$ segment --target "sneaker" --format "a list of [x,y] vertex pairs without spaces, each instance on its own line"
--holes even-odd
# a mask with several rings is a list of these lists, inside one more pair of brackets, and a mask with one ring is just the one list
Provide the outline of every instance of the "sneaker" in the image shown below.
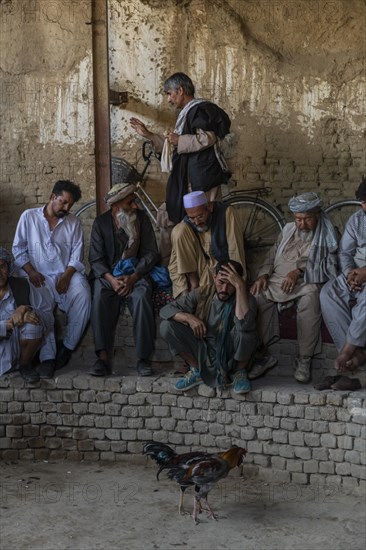
[[41,363],[38,370],[39,377],[42,379],[48,379],[53,377],[55,368],[55,361],[52,359],[48,360],[46,360],[42,362]]
[[243,369],[238,371],[233,375],[233,392],[237,394],[243,394],[247,393],[251,391],[251,383],[248,379],[247,372]]
[[248,379],[251,380],[258,378],[264,374],[268,370],[274,367],[278,362],[277,358],[273,356],[269,355],[263,355],[260,359],[256,361],[248,374]]
[[294,377],[298,382],[303,383],[309,383],[311,376],[310,371],[312,358],[308,356],[302,357],[296,357],[295,364],[296,368],[294,373]]
[[39,374],[31,364],[27,363],[27,364],[19,366],[19,371],[21,376],[27,384],[28,383],[34,383],[39,382],[40,378]]
[[180,391],[184,391],[194,387],[201,384],[203,382],[202,381],[198,368],[193,368],[192,366],[185,376],[177,381],[174,388]]

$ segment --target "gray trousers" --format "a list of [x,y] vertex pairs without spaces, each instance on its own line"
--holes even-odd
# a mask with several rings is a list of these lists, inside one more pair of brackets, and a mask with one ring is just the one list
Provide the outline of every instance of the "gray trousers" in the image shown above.
[[[307,356],[312,357],[315,353],[320,353],[321,349],[320,326],[321,328],[321,313],[318,292],[308,292],[310,293],[299,297],[295,300],[296,304],[297,312],[296,318],[297,322],[297,332],[298,352],[300,356]],[[257,301],[259,318],[258,327],[260,336],[262,341],[265,346],[269,346],[280,339],[279,323],[278,316],[277,303],[267,299],[263,292],[256,297]]]
[[[362,290],[358,292],[349,290],[345,276],[341,274],[336,279],[325,284],[320,295],[321,306],[323,317],[338,351],[347,343],[363,348],[366,346],[366,284],[363,285]],[[356,304],[351,308],[350,301],[356,300]]]
[[[212,338],[204,339],[199,339],[195,337],[191,328],[182,323],[170,319],[166,320],[162,320],[160,326],[160,332],[162,337],[168,344],[173,355],[180,355],[183,351],[194,357],[197,361],[202,378],[207,385],[214,387],[216,384],[216,339]],[[248,327],[248,331],[237,330],[234,326],[228,335],[226,342],[229,359],[228,365],[233,369],[235,366],[235,362],[244,362],[248,363],[258,344],[258,336],[256,330],[255,323],[253,320],[253,326]]]
[[127,305],[133,319],[133,332],[135,341],[136,353],[138,359],[149,359],[154,348],[155,330],[155,319],[153,311],[152,296],[152,287],[148,280],[144,279],[137,281],[131,294],[128,298],[120,298],[114,291],[109,283],[104,279],[95,279],[92,307],[91,321],[94,337],[95,351],[108,350],[113,349],[115,336],[115,331],[119,316],[125,305]]

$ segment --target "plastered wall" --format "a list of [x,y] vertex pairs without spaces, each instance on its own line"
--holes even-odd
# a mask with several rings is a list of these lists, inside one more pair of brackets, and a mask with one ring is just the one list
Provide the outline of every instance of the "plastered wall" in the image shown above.
[[[128,121],[131,116],[138,116],[157,132],[174,127],[175,114],[167,104],[161,86],[166,77],[177,70],[189,73],[196,85],[197,95],[218,102],[232,117],[232,133],[229,145],[229,161],[238,187],[249,188],[267,185],[273,188],[271,199],[285,208],[289,195],[302,190],[318,190],[327,204],[343,197],[351,198],[365,170],[365,4],[363,0],[251,0],[109,0],[110,86],[116,90],[129,92],[129,102],[122,106],[111,106],[112,154],[124,157],[141,168],[140,139],[131,132]],[[19,214],[26,208],[42,204],[47,200],[53,181],[68,177],[81,185],[84,201],[95,196],[94,157],[91,16],[91,0],[1,0],[0,5],[0,92],[1,143],[0,160],[0,224],[2,244],[10,244]],[[147,188],[157,202],[163,201],[165,180],[156,161],[150,169]]]

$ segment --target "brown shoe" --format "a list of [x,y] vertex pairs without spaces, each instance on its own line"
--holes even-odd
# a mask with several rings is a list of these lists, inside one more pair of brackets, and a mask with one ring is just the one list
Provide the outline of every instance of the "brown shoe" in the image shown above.
[[361,384],[360,380],[356,378],[352,378],[352,379],[345,376],[342,376],[338,381],[331,385],[331,389],[335,390],[344,391],[355,391],[361,388]]
[[321,391],[327,389],[332,389],[332,384],[334,384],[343,377],[341,375],[337,375],[335,376],[327,376],[322,380],[318,383],[313,386],[316,389]]

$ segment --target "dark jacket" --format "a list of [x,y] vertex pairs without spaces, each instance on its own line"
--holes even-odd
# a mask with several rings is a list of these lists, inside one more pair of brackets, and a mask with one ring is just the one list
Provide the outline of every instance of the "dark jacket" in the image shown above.
[[[93,224],[90,241],[89,256],[89,261],[92,271],[92,277],[99,278],[105,273],[113,271],[113,267],[120,258],[115,248],[115,229],[111,211],[109,210],[96,218]],[[137,256],[139,261],[135,269],[140,275],[145,275],[149,273],[159,259],[159,255],[155,235],[151,224],[146,214],[142,211],[136,210],[137,215],[140,223],[140,244]],[[118,235],[122,245],[122,251],[128,243],[128,237],[123,230],[119,230]]]
[[[223,171],[215,153],[214,146],[192,153],[178,154],[175,150],[172,161],[172,170],[167,183],[166,202],[169,219],[175,223],[179,223],[184,217],[183,197],[188,191],[188,182],[192,183],[192,191],[201,190],[205,192],[216,186],[227,183],[231,173]],[[227,114],[218,106],[210,102],[198,103],[188,111],[182,134],[195,134],[197,129],[214,132],[218,138],[223,139],[230,129],[230,120]]]

